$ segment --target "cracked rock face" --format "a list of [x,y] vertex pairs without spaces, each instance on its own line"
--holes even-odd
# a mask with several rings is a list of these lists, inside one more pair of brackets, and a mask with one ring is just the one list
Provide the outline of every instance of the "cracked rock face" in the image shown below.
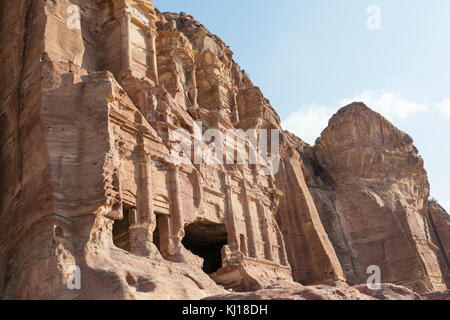
[[[410,138],[367,107],[357,102],[338,111],[314,147],[282,129],[275,109],[234,61],[229,47],[188,14],[160,13],[149,0],[46,1],[20,0],[0,3],[0,37],[3,41],[0,72],[0,174],[0,297],[6,299],[158,299],[247,298],[229,291],[253,292],[249,298],[350,299],[416,299],[423,298],[401,284],[432,298],[446,296],[433,292],[444,291],[449,284],[449,215],[436,203],[428,201],[429,187],[422,161]],[[264,130],[275,130],[279,135],[279,161],[199,161],[186,155],[192,149],[207,154],[217,140],[226,151],[223,157],[258,151],[245,134],[250,129],[256,137]],[[381,281],[394,283],[374,292],[366,290],[367,268],[375,264],[381,268]],[[213,128],[219,135],[191,147],[188,142]],[[237,144],[227,149],[220,136],[233,130]]]

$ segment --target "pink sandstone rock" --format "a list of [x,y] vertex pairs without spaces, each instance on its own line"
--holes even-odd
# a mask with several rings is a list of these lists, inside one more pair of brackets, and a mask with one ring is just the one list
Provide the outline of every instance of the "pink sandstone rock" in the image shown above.
[[[313,148],[282,129],[275,109],[234,61],[229,47],[188,14],[160,13],[149,0],[51,0],[45,1],[21,0],[0,2],[0,37],[3,41],[0,72],[0,160],[0,299],[235,299],[422,299],[408,288],[388,284],[375,293],[363,286],[367,278],[366,267],[374,263],[382,268],[382,281],[408,286],[426,294],[445,290],[449,282],[449,221],[447,213],[436,203],[428,202],[429,188],[423,163],[409,137],[362,104],[352,104],[337,113]],[[245,141],[245,130],[278,130],[280,137],[279,171],[271,161],[235,163],[177,162],[173,155],[183,155],[178,146],[208,129],[239,130],[236,141]],[[79,272],[82,288],[67,286]],[[79,7],[79,26],[71,20]],[[210,144],[203,142],[197,147],[206,151]],[[257,147],[244,142],[245,152]],[[230,153],[242,151],[232,145]],[[175,134],[183,129],[184,138]]]

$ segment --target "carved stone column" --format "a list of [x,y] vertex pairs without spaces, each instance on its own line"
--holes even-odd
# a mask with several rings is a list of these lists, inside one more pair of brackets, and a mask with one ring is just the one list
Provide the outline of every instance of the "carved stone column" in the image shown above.
[[150,54],[150,63],[151,65],[150,72],[153,76],[156,83],[159,83],[159,78],[157,60],[156,40],[157,34],[155,27],[150,27],[148,34],[149,37],[147,47],[148,45],[148,50]]
[[[238,124],[240,120],[239,115],[238,105],[237,100],[237,94],[235,91],[233,94],[233,98],[232,115],[232,121],[234,125]],[[238,89],[236,88],[235,90],[237,91]]]
[[178,250],[181,246],[181,242],[183,239],[185,234],[184,227],[184,216],[181,198],[181,193],[179,177],[180,173],[180,167],[172,164],[171,169],[172,178],[171,191],[173,202],[172,215],[171,219],[172,229],[172,234],[170,235],[171,241],[171,246],[170,250],[174,252]]
[[250,209],[248,189],[246,182],[244,180],[243,185],[243,196],[245,220],[247,230],[248,244],[248,253],[250,257],[256,257],[257,252],[256,247],[256,226],[254,224],[253,218],[252,218]]
[[226,198],[225,216],[227,225],[228,237],[228,245],[231,251],[232,256],[240,253],[239,243],[237,235],[235,218],[232,201],[232,187],[231,178],[225,174],[225,200]]
[[198,107],[198,91],[196,75],[196,67],[194,59],[193,59],[192,63],[191,82],[190,94],[191,96],[190,100],[194,107]]
[[131,17],[125,10],[120,17],[121,33],[121,44],[122,48],[121,53],[121,64],[122,70],[131,69],[132,60],[131,45],[130,33]]
[[258,207],[258,212],[261,223],[260,225],[263,227],[262,232],[264,243],[265,258],[268,260],[273,261],[272,245],[270,237],[269,228],[269,223],[267,222],[265,208],[259,201],[257,205]]
[[153,209],[152,178],[151,160],[145,151],[143,146],[139,146],[137,157],[135,164],[138,178],[137,201],[137,213],[134,224],[130,226],[131,251],[136,254],[146,256],[150,255],[152,252],[153,233],[156,227],[156,218]]

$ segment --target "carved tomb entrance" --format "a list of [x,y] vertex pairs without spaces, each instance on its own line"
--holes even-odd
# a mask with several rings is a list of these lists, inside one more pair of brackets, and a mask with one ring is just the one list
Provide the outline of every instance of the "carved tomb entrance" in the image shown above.
[[189,250],[194,254],[204,259],[203,271],[208,274],[212,274],[222,267],[222,249],[227,243],[228,236],[225,224],[219,224],[202,221],[203,222],[194,222],[185,228],[185,236],[182,242],[185,248]]
[[131,222],[129,221],[132,217],[131,211],[135,208],[131,205],[123,204],[123,219],[114,221],[112,233],[113,237],[113,242],[115,246],[119,248],[131,252],[130,239],[130,233],[129,231]]

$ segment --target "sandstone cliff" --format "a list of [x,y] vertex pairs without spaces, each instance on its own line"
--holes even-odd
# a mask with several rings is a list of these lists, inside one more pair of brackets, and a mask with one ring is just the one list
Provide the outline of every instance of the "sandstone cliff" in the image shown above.
[[448,255],[449,215],[436,204],[428,202],[429,194],[429,184],[422,160],[410,137],[397,129],[387,120],[361,103],[355,103],[341,109],[330,121],[328,126],[313,147],[298,148],[305,161],[305,170],[308,184],[320,214],[325,228],[332,242],[344,270],[348,283],[353,284],[362,283],[367,277],[367,266],[375,265],[381,268],[383,282],[387,282],[407,285],[419,292],[430,290],[445,290],[445,279],[448,275]]
[[[260,298],[271,297],[264,289],[301,290],[301,296],[368,298],[374,295],[361,287],[346,287],[367,282],[367,266],[379,265],[383,282],[409,286],[419,292],[444,291],[449,280],[449,221],[447,213],[436,203],[428,202],[429,188],[422,161],[408,136],[395,128],[386,120],[361,104],[350,105],[335,115],[315,146],[311,147],[281,128],[279,117],[270,103],[233,60],[231,51],[220,39],[187,14],[160,13],[149,0],[57,0],[47,1],[20,0],[0,2],[0,37],[5,45],[1,48],[0,127],[0,297],[7,299],[198,299],[210,296],[227,298],[228,291],[259,291]],[[196,162],[187,156],[179,163],[174,155],[185,156],[187,151],[177,148],[209,129],[236,130],[236,142],[243,141],[244,150],[250,153],[257,147],[247,142],[244,130],[277,130],[280,135],[279,169],[270,161],[259,158],[257,164],[230,162]],[[81,289],[67,287],[75,272],[80,272]],[[79,24],[69,28],[67,24],[76,8],[80,11]],[[227,154],[237,155],[242,150],[233,144]],[[208,151],[212,141],[192,147]],[[402,287],[402,296],[413,298],[419,297]],[[323,285],[305,289],[294,281],[307,285]]]

